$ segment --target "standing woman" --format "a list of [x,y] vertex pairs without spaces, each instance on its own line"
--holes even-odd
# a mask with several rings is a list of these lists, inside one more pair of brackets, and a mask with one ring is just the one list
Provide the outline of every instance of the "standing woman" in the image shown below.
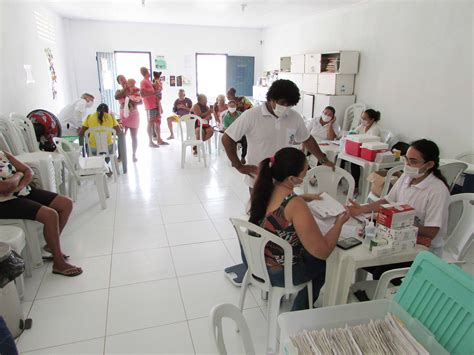
[[[124,75],[118,75],[117,78],[118,83],[122,86],[122,89],[117,90],[115,94],[115,99],[119,101],[120,107],[120,116],[119,116],[121,124],[125,127],[125,135],[127,132],[130,128],[132,143],[133,158],[133,162],[137,162],[136,154],[138,143],[139,114],[137,107],[138,104],[141,104],[141,100],[138,102],[134,100],[127,99],[132,93],[131,89],[128,87],[127,80]],[[125,109],[125,103],[127,100],[127,109]]]
[[213,107],[213,112],[216,123],[220,130],[223,126],[223,122],[222,118],[225,111],[227,111],[228,107],[226,103],[225,104],[225,99],[226,99],[224,95],[218,95],[216,99],[216,101]]

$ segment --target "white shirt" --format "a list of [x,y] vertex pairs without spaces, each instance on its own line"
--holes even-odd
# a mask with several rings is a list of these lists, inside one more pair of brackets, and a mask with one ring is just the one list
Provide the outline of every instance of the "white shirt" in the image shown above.
[[63,126],[62,128],[66,130],[66,125],[69,124],[73,128],[77,129],[81,127],[84,119],[86,115],[87,107],[87,100],[81,98],[66,106],[62,109],[58,115],[58,118]]
[[431,249],[437,249],[444,247],[444,238],[447,233],[448,218],[449,192],[445,184],[439,179],[432,174],[428,175],[423,181],[415,185],[409,185],[412,178],[405,174],[401,175],[385,199],[392,203],[397,203],[408,204],[416,210],[416,216],[421,226],[430,227],[436,227],[441,228],[431,244]]
[[[245,135],[248,143],[247,164],[258,166],[263,159],[271,157],[279,150],[285,147],[290,147],[305,141],[310,137],[310,135],[304,123],[302,116],[292,109],[288,110],[287,114],[279,118],[272,115],[268,110],[265,104],[247,110],[226,130],[226,134],[234,141],[238,141]],[[249,186],[253,186],[253,179],[247,175],[244,180]]]
[[362,134],[372,135],[375,136],[382,137],[382,133],[380,128],[378,124],[375,122],[374,122],[369,129],[370,130],[365,131],[365,126],[360,125],[355,129],[357,133]]
[[[311,120],[307,128],[312,136],[318,141],[323,140],[327,140],[328,138],[328,133],[329,126],[328,124],[322,125],[321,126],[320,117],[316,117]],[[340,128],[336,121],[332,122],[332,127],[336,136],[338,136],[340,132]]]

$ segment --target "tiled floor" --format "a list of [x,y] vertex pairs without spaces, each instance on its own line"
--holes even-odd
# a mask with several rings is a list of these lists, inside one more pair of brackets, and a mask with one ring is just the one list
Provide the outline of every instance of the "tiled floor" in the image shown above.
[[[239,289],[229,283],[223,272],[224,268],[240,261],[240,253],[235,233],[228,219],[244,215],[248,198],[248,191],[241,176],[231,168],[223,152],[218,156],[214,148],[207,169],[188,153],[186,168],[180,169],[180,141],[171,141],[171,145],[157,149],[149,149],[142,139],[137,164],[129,164],[129,173],[119,177],[117,183],[110,182],[111,197],[106,210],[101,210],[93,185],[82,186],[71,219],[62,236],[64,252],[70,255],[72,262],[83,267],[84,274],[73,279],[51,274],[51,264],[35,270],[32,278],[26,279],[25,313],[34,320],[32,329],[24,332],[18,340],[19,350],[25,354],[143,354],[158,353],[201,354],[214,352],[209,333],[209,311],[216,303],[238,303]],[[248,292],[246,300],[244,314],[251,330],[257,353],[263,353],[266,333],[265,303],[257,292]],[[229,353],[243,353],[238,334],[230,323],[225,323],[226,337]]]

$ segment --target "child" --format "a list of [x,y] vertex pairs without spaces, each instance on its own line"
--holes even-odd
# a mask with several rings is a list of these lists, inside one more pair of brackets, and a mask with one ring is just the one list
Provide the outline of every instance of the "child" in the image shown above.
[[161,75],[161,72],[158,72],[154,71],[153,74],[153,86],[155,90],[155,94],[157,102],[157,105],[159,109],[159,113],[162,114],[163,112],[162,106],[161,104],[163,87],[160,79]]
[[134,109],[138,103],[139,104],[142,101],[140,93],[140,89],[135,86],[136,82],[134,79],[128,79],[127,81],[127,85],[128,93],[125,99],[124,108],[124,116],[126,119],[129,115],[130,111]]

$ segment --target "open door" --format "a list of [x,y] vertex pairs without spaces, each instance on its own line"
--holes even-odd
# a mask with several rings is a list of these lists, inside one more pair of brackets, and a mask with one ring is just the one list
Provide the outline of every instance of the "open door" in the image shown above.
[[227,83],[227,89],[231,88],[231,87],[235,88],[237,92],[237,96],[253,96],[254,71],[255,59],[254,57],[246,56],[227,56],[227,69],[226,73]]
[[109,106],[109,110],[115,113],[119,114],[119,108],[118,103],[115,99],[115,92],[117,87],[115,77],[116,79],[116,68],[114,56],[114,53],[102,52],[97,52],[96,55],[99,83],[99,89],[101,96],[101,102],[105,103]]

